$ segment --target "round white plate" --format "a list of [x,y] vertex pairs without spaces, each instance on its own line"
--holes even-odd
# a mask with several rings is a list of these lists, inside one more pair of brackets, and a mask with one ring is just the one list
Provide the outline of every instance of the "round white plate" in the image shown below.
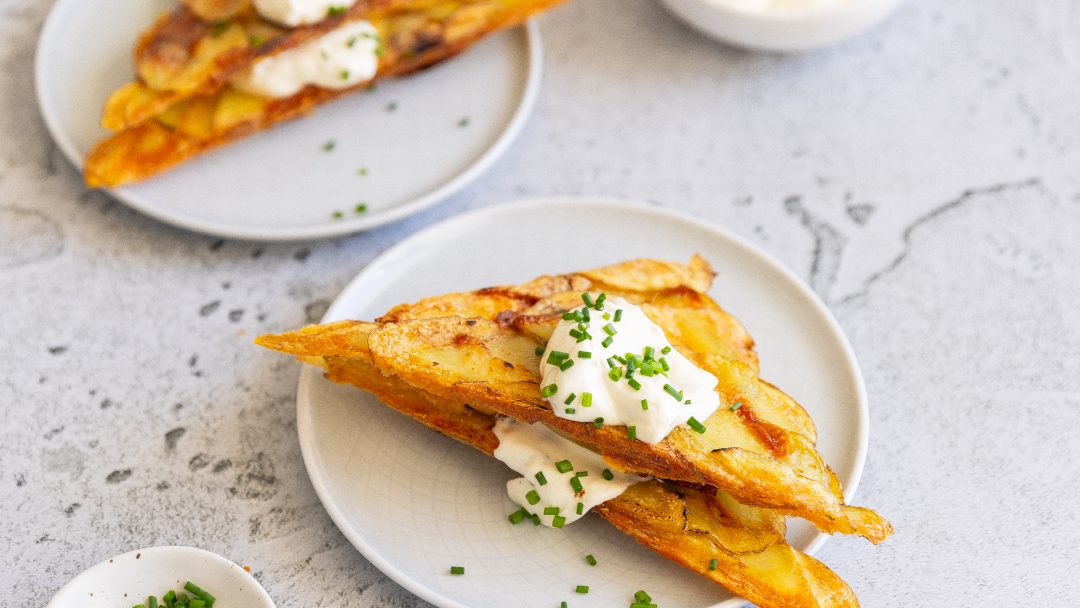
[[205,550],[182,546],[160,546],[131,551],[100,562],[69,581],[52,599],[46,608],[116,608],[146,603],[148,596],[153,595],[161,602],[162,597],[168,590],[183,591],[184,583],[191,581],[216,598],[216,605],[224,607],[274,608],[273,601],[253,576],[226,558]]
[[[597,517],[588,517],[563,530],[508,524],[505,516],[516,508],[506,496],[504,482],[515,475],[500,462],[433,432],[382,405],[366,393],[325,380],[318,369],[304,368],[298,387],[298,429],[303,456],[314,487],[335,523],[364,556],[397,582],[424,599],[442,607],[522,608],[558,606],[564,600],[575,606],[625,606],[642,587],[665,608],[695,608],[742,605],[718,586],[651,553]],[[849,500],[856,489],[867,444],[867,405],[861,375],[847,340],[826,308],[802,282],[755,247],[721,229],[654,207],[592,199],[545,199],[481,209],[428,228],[387,251],[354,279],[328,311],[324,321],[374,318],[396,304],[438,294],[500,284],[515,284],[542,275],[586,269],[635,257],[687,260],[697,251],[719,272],[711,295],[745,324],[759,347],[763,376],[793,395],[810,411],[820,431],[819,448],[844,484]],[[793,521],[788,539],[796,546],[812,553],[826,538],[803,523]],[[452,564],[466,567],[465,576],[449,576]],[[587,597],[573,593],[578,584],[591,586]],[[586,566],[584,555],[592,553],[600,565]]]
[[[493,164],[520,131],[534,103],[540,80],[542,54],[538,29],[531,21],[527,26],[492,36],[458,57],[412,76],[381,82],[375,91],[353,94],[321,108],[310,115],[218,149],[143,182],[110,190],[116,198],[159,220],[196,231],[228,237],[273,240],[327,237],[370,229],[417,212],[455,193]],[[108,132],[99,126],[100,113],[108,93],[133,78],[131,52],[137,36],[151,25],[156,15],[177,5],[177,0],[58,0],[50,13],[39,42],[36,60],[37,97],[48,129],[67,157],[80,168],[89,149]],[[356,213],[358,204],[367,204],[367,212]],[[336,143],[330,152],[323,149],[330,140]]]

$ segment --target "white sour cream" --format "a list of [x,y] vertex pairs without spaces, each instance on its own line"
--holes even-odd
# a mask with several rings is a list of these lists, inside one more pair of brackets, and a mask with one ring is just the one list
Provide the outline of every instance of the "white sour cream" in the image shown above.
[[287,26],[296,26],[316,23],[327,18],[332,9],[346,9],[355,4],[357,0],[254,0],[253,4],[258,14],[268,20]]
[[[588,309],[590,319],[585,333],[592,337],[581,341],[575,336],[581,329],[577,320],[562,320],[552,334],[541,361],[542,387],[557,386],[555,393],[547,397],[555,415],[576,421],[596,423],[599,418],[604,425],[622,425],[634,428],[637,440],[652,444],[660,442],[675,428],[681,425],[693,427],[707,419],[719,406],[719,396],[715,390],[718,380],[711,374],[699,368],[672,347],[661,328],[649,319],[640,308],[621,298],[610,298],[603,302],[603,310]],[[627,379],[630,355],[644,358],[647,347],[651,347],[654,375],[649,376],[637,365],[631,380]],[[566,353],[573,366],[551,364],[553,354]],[[628,362],[613,361],[616,367],[610,367],[609,358],[620,357]],[[669,369],[661,374],[661,357]],[[617,369],[618,380],[611,380],[612,369]],[[612,331],[609,347],[602,345]],[[591,358],[582,358],[583,351],[591,354]],[[573,310],[581,314],[584,306]]]
[[[598,504],[617,497],[630,486],[645,479],[641,477],[622,473],[610,469],[600,456],[560,436],[539,423],[526,424],[504,416],[498,416],[494,431],[500,442],[494,453],[495,457],[524,477],[507,481],[507,491],[511,500],[539,518],[542,524],[549,527],[561,527],[577,520]],[[561,472],[557,463],[565,462],[574,468]],[[546,483],[541,484],[536,476],[539,472]],[[581,490],[572,481],[576,478]],[[530,505],[530,494],[535,503]],[[605,479],[606,470],[611,479]]]
[[375,76],[378,66],[377,50],[379,46],[378,34],[374,26],[368,21],[351,21],[317,39],[300,46],[260,60],[244,72],[233,77],[230,81],[232,85],[243,91],[257,95],[274,98],[290,97],[308,85],[331,89],[345,89],[369,80]]

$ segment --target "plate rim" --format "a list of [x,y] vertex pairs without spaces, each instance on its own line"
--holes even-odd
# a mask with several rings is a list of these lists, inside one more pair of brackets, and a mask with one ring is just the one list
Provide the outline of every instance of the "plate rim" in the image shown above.
[[[515,109],[496,139],[473,162],[438,187],[387,210],[331,223],[289,227],[253,227],[188,217],[160,210],[127,187],[101,188],[112,198],[135,210],[160,222],[190,231],[213,236],[250,241],[281,242],[323,239],[363,232],[397,221],[434,206],[456,194],[486,172],[502,157],[519,135],[535,107],[543,75],[543,45],[537,20],[533,17],[521,25],[501,33],[523,32],[526,39],[526,80]],[[52,76],[44,66],[44,58],[55,43],[63,12],[72,4],[87,0],[57,0],[49,11],[35,48],[34,67],[34,88],[39,112],[53,141],[81,174],[84,160],[58,115],[54,96],[47,84]]]
[[[852,470],[847,479],[842,479],[845,502],[851,505],[862,477],[869,444],[869,406],[864,378],[850,342],[832,313],[816,293],[799,277],[764,250],[728,229],[680,211],[609,197],[571,196],[555,196],[520,199],[472,210],[432,224],[392,245],[369,262],[341,290],[318,323],[326,323],[343,318],[344,298],[362,287],[369,277],[380,271],[380,266],[401,257],[403,253],[438,233],[459,228],[477,220],[490,220],[537,208],[595,206],[622,211],[627,209],[665,219],[692,223],[759,259],[793,285],[805,296],[822,319],[838,344],[855,390],[855,427],[858,437]],[[388,577],[416,596],[441,608],[475,608],[439,594],[388,561],[347,525],[344,509],[334,500],[328,479],[315,473],[318,466],[309,415],[310,407],[305,411],[305,396],[311,389],[312,383],[322,378],[318,369],[303,364],[297,386],[297,432],[301,454],[308,477],[320,501],[337,528],[361,555]],[[818,530],[803,551],[812,557],[830,537]],[[714,605],[710,608],[735,608],[745,605],[745,600],[736,597]]]

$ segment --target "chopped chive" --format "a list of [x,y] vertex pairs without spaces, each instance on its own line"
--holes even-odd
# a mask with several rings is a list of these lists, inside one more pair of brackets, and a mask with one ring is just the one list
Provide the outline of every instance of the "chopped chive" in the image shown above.
[[635,391],[639,391],[641,389],[641,385],[639,381],[635,378],[628,378],[627,382],[630,387]]
[[569,359],[558,365],[561,371],[565,371],[567,370],[574,365],[574,361],[570,359]]
[[648,403],[647,399],[642,399],[641,402],[641,407],[643,411],[647,411],[648,409]]
[[537,346],[534,351],[536,355],[541,356],[545,351],[545,347],[543,346]]
[[333,150],[336,146],[336,141],[334,140],[328,140],[323,146],[323,150],[328,152]]
[[677,390],[669,384],[665,384],[663,388],[665,392],[666,392],[678,401],[682,401],[682,392]]
[[635,593],[635,599],[639,602],[651,602],[651,598],[648,593],[647,594],[644,590],[640,590]]
[[556,506],[552,506],[550,507],[546,507],[543,511],[543,515],[559,515],[560,508]]
[[552,520],[552,528],[563,528],[565,524],[565,517],[560,515],[555,515]]
[[562,318],[564,320],[576,320],[577,318],[576,311],[567,311],[563,313]]
[[200,598],[192,598],[187,605],[188,608],[206,608],[206,602]]
[[363,203],[358,203],[354,209],[354,210],[357,214],[361,214],[366,212],[368,208],[367,204]]
[[582,502],[578,502],[576,508],[576,512],[578,515],[582,515],[584,510],[584,505]]
[[608,374],[609,379],[614,382],[617,382],[622,376],[622,367],[617,367],[611,369]]
[[593,338],[591,334],[590,334],[586,331],[587,332],[582,332],[582,338],[577,341],[580,342],[587,340],[591,340]]
[[696,432],[702,434],[706,431],[706,427],[694,417],[690,417],[687,422],[688,426]]
[[534,524],[534,526],[538,526],[541,525],[541,521],[539,516],[535,514],[531,514],[530,517],[531,520]]
[[570,355],[566,352],[554,350],[553,349],[549,355],[548,362],[557,361],[562,361],[568,359]]
[[646,346],[644,349],[644,359],[652,359],[655,353],[655,349],[651,346]]
[[536,505],[540,501],[540,497],[538,493],[534,490],[530,490],[526,495],[527,502],[531,505]]
[[465,568],[460,566],[451,566],[450,569],[450,575],[463,575],[465,572]]
[[520,509],[512,513],[508,517],[508,521],[512,524],[517,524],[524,520],[529,514],[524,508],[520,508]]
[[611,317],[610,313],[606,313],[606,311],[602,316],[603,319],[606,320],[610,320],[611,318]]
[[334,211],[332,214],[332,218],[336,220],[341,220],[344,216],[343,212],[339,211]]
[[613,342],[613,337],[609,336],[602,341],[602,346],[606,348],[607,347],[611,346]]
[[606,360],[609,367],[610,368],[615,368],[618,364],[614,357],[610,357]]
[[577,394],[571,393],[570,394],[565,400],[564,403],[566,405],[570,405],[575,399]]
[[211,605],[216,601],[215,597],[189,580],[184,586],[184,589],[210,605]]
[[163,600],[169,608],[171,608],[176,598],[176,594],[174,590],[170,590],[163,596]]
[[566,408],[565,411],[566,414],[574,414],[576,411],[576,409],[574,408]]
[[580,331],[584,331],[583,332],[587,330],[589,326],[589,324],[583,321],[578,323],[577,327]]
[[586,322],[591,322],[591,317],[590,308],[587,307],[580,309],[579,313],[582,319]]
[[555,463],[556,469],[561,473],[566,473],[573,470],[573,464],[568,460],[562,460]]
[[577,356],[581,359],[591,359],[593,354],[589,351],[579,351]]
[[743,406],[743,402],[739,401],[741,402],[737,402],[730,407],[731,412],[732,411],[736,411],[742,407]]
[[686,405],[690,405],[692,404],[692,400],[688,399],[684,401],[685,406]]
[[535,477],[540,486],[543,486],[547,484],[546,478],[543,472],[540,471],[535,474]]
[[595,566],[597,565],[597,561],[595,557],[591,554],[589,554],[585,556],[585,558],[586,562],[591,566]]
[[353,48],[358,40],[358,36],[352,36],[347,40],[346,45],[349,48]]
[[347,8],[343,6],[332,6],[327,8],[327,17],[334,17],[342,15],[346,12]]
[[457,125],[459,128],[463,128],[469,125],[470,120],[469,117],[463,117],[458,121]]
[[670,346],[666,346],[661,350],[662,354],[668,354],[672,351],[672,347]]
[[611,323],[607,323],[602,328],[604,332],[610,336],[614,336],[617,332],[617,331]]
[[543,387],[541,393],[542,397],[547,398],[553,396],[558,390],[557,384],[550,384]]
[[575,476],[569,479],[569,483],[575,494],[579,494],[583,492],[583,487],[579,478]]
[[588,292],[584,292],[581,296],[582,299],[587,308],[593,308],[595,304],[592,297]]
[[606,300],[606,293],[601,293],[597,298],[595,302],[595,309],[602,312],[604,303]]
[[581,402],[583,407],[591,407],[592,403],[592,394],[588,392],[584,392],[581,397]]
[[560,608],[568,608],[568,605],[566,601],[562,601],[560,604]]
[[717,568],[718,564],[718,560],[714,558],[710,560],[709,565],[708,567],[710,571],[715,571]]
[[594,427],[597,429],[602,429],[604,426],[604,419],[603,417],[599,417],[594,420]]
[[636,426],[627,426],[627,436],[629,440],[636,440]]
[[614,476],[613,472],[609,469],[604,468],[602,472],[602,477],[606,480],[610,481],[613,480]]
[[342,70],[340,74],[341,80],[348,80],[351,73],[347,70]]
[[249,44],[251,47],[255,47],[259,46],[263,43],[264,39],[262,37],[254,35],[250,35],[249,38]]
[[366,167],[362,167],[358,170],[358,174],[361,176],[367,176],[368,172],[368,170]]
[[578,477],[584,477],[588,476],[588,471],[584,470],[580,471],[575,472],[575,476]]
[[585,585],[577,585],[575,588],[575,592],[579,594],[587,594],[589,591],[589,586]]
[[620,322],[622,318],[623,309],[619,309],[615,311],[614,318],[613,320],[616,322]]
[[579,342],[584,341],[584,333],[575,328],[569,330],[569,335],[574,338]]
[[662,368],[665,372],[670,370],[670,366],[668,362],[665,357],[660,357],[659,362]]
[[147,604],[147,608],[158,608],[158,601],[156,597],[154,596],[149,596]]

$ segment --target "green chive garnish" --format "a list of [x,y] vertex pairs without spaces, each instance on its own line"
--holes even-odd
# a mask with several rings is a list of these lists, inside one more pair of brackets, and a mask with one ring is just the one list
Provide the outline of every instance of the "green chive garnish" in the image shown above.
[[584,341],[585,337],[584,333],[575,328],[568,331],[570,336],[575,338],[579,342]]
[[634,378],[628,378],[627,383],[633,390],[638,391],[641,389],[641,383]]
[[622,367],[617,367],[611,369],[608,374],[610,381],[617,382],[622,376]]
[[524,520],[529,514],[524,508],[520,508],[520,509],[512,513],[508,517],[508,521],[512,524],[517,524]]
[[575,588],[575,592],[579,594],[587,594],[589,591],[589,586],[583,585],[577,585]]
[[333,17],[342,15],[347,11],[346,7],[342,6],[332,6],[328,8],[327,13],[328,17]]
[[609,469],[604,468],[602,472],[602,477],[606,480],[610,481],[613,480],[614,476],[613,472]]
[[458,121],[457,126],[460,128],[462,128],[467,127],[470,121],[469,117],[463,117]]
[[204,602],[208,605],[212,606],[216,599],[215,597],[190,581],[187,581],[183,588]]
[[581,359],[591,359],[592,357],[592,353],[588,351],[579,351],[577,356]]
[[595,557],[591,554],[589,554],[585,556],[586,563],[587,562],[590,566],[594,566],[597,565],[597,561]]
[[619,309],[615,311],[614,318],[613,320],[616,322],[620,322],[622,318],[623,309]]
[[548,363],[556,362],[556,364],[569,358],[569,353],[553,350],[549,355]]
[[602,341],[602,346],[606,348],[607,347],[611,346],[613,342],[613,337],[609,336]]
[[547,484],[546,478],[543,472],[540,471],[535,474],[535,477],[540,486],[543,486]]
[[602,429],[604,426],[604,418],[600,417],[599,417],[594,420],[594,427],[597,429]]
[[536,505],[540,501],[540,497],[538,493],[534,490],[530,490],[526,495],[527,502],[531,505]]
[[715,571],[717,568],[718,564],[718,560],[714,558],[715,559],[711,559],[708,566],[710,571]]
[[565,371],[567,370],[574,365],[574,361],[569,359],[560,364],[559,367],[561,371]]
[[583,487],[579,478],[575,476],[569,479],[569,483],[573,490],[574,490],[575,494],[579,494],[583,491]]
[[555,463],[556,469],[561,473],[566,473],[573,470],[573,464],[568,460],[562,460]]
[[587,292],[582,293],[581,297],[583,301],[587,308],[593,308],[595,304],[591,295]]
[[349,78],[350,72],[347,70],[343,70],[340,75],[342,81],[343,80],[348,80]]
[[567,311],[563,313],[562,318],[564,320],[576,320],[578,317],[576,311]]
[[559,515],[555,515],[552,520],[552,528],[563,528],[565,524],[565,517]]
[[531,520],[534,524],[534,526],[537,526],[541,525],[541,521],[539,515],[533,514],[531,514],[530,517]]
[[583,471],[579,471],[575,472],[575,476],[578,477],[584,477],[588,476],[588,471],[582,470]]
[[597,298],[595,304],[595,308],[598,312],[603,310],[603,305],[606,300],[606,293],[601,293]]
[[450,569],[450,575],[463,575],[465,572],[465,568],[460,566],[451,566]]
[[666,346],[660,351],[664,354],[668,354],[672,351],[672,347],[670,346]]
[[571,393],[570,394],[565,400],[564,403],[566,405],[570,405],[575,399],[577,394]]
[[736,411],[743,406],[743,402],[739,401],[741,402],[737,402],[730,407],[731,412],[732,411]]
[[648,593],[647,594],[644,590],[640,590],[635,593],[635,599],[639,602],[651,602],[651,598]]
[[702,434],[706,431],[706,427],[694,417],[690,417],[687,422],[688,426],[696,432]]
[[581,502],[577,502],[576,512],[578,515],[582,515],[584,510],[584,504]]
[[641,406],[643,411],[647,411],[648,409],[648,403],[647,399],[643,399],[642,401],[641,399]]
[[644,350],[644,357],[646,360],[654,358],[655,350],[652,346],[646,346]]
[[581,402],[583,407],[591,407],[592,403],[592,394],[588,392],[584,392],[581,397]]
[[352,36],[347,40],[346,45],[349,48],[353,48],[358,40],[358,37],[354,36]]
[[149,596],[147,604],[147,608],[158,608],[158,601],[156,597],[154,596]]
[[614,357],[609,357],[606,361],[609,366],[609,368],[613,368],[617,367],[618,364]]
[[367,204],[363,203],[358,203],[354,209],[354,210],[357,214],[361,214],[366,212],[368,208]]
[[543,387],[541,393],[542,397],[547,398],[553,396],[558,390],[557,384],[550,384]]
[[344,216],[344,214],[340,211],[334,211],[332,214],[332,218],[336,220],[341,220]]
[[611,323],[607,323],[602,328],[604,332],[610,336],[614,336],[617,332],[613,325]]
[[669,384],[665,384],[663,388],[665,392],[666,392],[678,401],[682,400],[682,392],[677,390]]
[[610,320],[611,318],[611,317],[610,313],[606,313],[606,311],[602,316],[603,319],[606,320]]
[[665,372],[670,371],[670,366],[668,362],[665,357],[660,357],[659,362],[662,368]]
[[576,411],[576,409],[574,408],[566,408],[565,411],[566,414],[574,414]]
[[627,436],[629,440],[635,440],[636,438],[636,426],[628,426],[627,429]]
[[559,515],[560,508],[556,506],[546,507],[543,512],[544,515]]
[[537,346],[534,351],[537,356],[542,356],[545,351],[545,347],[543,346]]
[[336,141],[334,140],[328,140],[323,146],[323,150],[328,152],[333,150],[336,146]]

